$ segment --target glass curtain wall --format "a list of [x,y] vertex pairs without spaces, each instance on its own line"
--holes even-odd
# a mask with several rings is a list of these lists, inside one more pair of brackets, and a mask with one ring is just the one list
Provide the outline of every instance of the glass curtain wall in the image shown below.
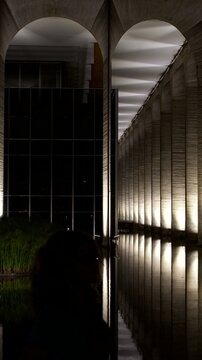
[[5,116],[5,150],[4,161],[5,167],[4,210],[5,216],[21,216],[26,217],[31,221],[34,217],[47,218],[51,222],[64,222],[69,229],[83,229],[93,234],[100,234],[102,229],[102,127],[103,89],[77,89],[67,88],[66,66],[61,63],[6,63]]

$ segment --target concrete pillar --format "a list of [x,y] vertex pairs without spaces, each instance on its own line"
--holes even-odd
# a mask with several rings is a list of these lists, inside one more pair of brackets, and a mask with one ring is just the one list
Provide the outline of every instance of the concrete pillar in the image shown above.
[[184,80],[184,69],[182,65],[172,73],[172,229],[175,230],[185,231],[185,152],[185,126],[186,110],[185,106],[186,102]]
[[185,58],[185,70],[186,92],[186,227],[187,233],[198,233],[198,160],[197,156],[198,148],[198,98],[197,87],[198,85],[196,75],[196,65],[193,57],[189,56],[187,61]]
[[138,223],[139,218],[138,213],[139,215],[139,182],[138,178],[139,168],[139,144],[138,127],[137,123],[133,125],[133,170],[133,190],[134,194],[133,203],[133,209],[134,213],[133,215],[134,223]]
[[134,197],[133,190],[133,167],[134,163],[133,158],[133,130],[132,126],[131,126],[128,131],[129,131],[129,221],[132,222],[133,222],[133,213],[134,215],[133,207],[134,203],[133,202]]
[[164,229],[171,229],[171,126],[172,122],[171,109],[171,94],[170,83],[168,80],[164,85],[161,94],[161,114],[160,137],[161,144],[160,145],[161,149],[160,156],[160,176],[161,182],[160,180],[161,203],[161,227]]
[[156,227],[160,227],[160,101],[159,97],[155,97],[152,101],[152,225]]
[[125,148],[125,221],[129,221],[130,217],[130,145],[129,130],[127,130],[124,138]]
[[4,182],[4,63],[2,58],[0,56],[0,218],[3,214],[3,210]]
[[145,197],[144,181],[145,171],[144,156],[145,148],[144,144],[145,140],[144,135],[144,122],[142,116],[140,116],[138,120],[138,125],[139,145],[139,153],[138,151],[139,157],[139,165],[138,170],[139,168],[138,180],[139,178],[138,185],[138,189],[139,197],[138,201],[139,205],[139,212],[138,216],[139,220],[138,219],[139,224],[143,225],[145,221],[144,217],[145,211],[145,200],[144,195]]
[[151,159],[152,147],[152,141],[151,139],[152,127],[151,108],[149,107],[145,110],[144,114],[145,113],[144,117],[145,119],[144,123],[145,129],[145,159],[144,163],[145,167],[145,177],[144,175],[145,183],[145,224],[147,225],[151,225],[152,223],[152,215],[151,194],[151,174],[152,168],[151,170],[152,163]]

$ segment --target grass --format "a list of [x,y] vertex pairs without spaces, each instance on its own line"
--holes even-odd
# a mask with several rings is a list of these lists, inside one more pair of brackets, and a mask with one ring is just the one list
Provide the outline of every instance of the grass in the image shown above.
[[36,220],[33,222],[29,222],[23,219],[17,218],[2,218],[0,221],[0,274],[17,273],[17,274],[30,272],[36,250],[45,242],[50,235],[56,228],[56,226],[51,224],[44,220]]

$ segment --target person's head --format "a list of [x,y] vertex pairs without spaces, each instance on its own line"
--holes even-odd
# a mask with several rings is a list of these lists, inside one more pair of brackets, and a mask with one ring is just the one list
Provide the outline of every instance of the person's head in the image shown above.
[[38,250],[34,264],[33,269],[32,283],[34,291],[38,292],[37,296],[41,296],[44,298],[55,292],[64,292],[67,287],[91,286],[95,287],[99,284],[101,279],[100,272],[100,266],[99,262],[100,258],[99,250],[94,239],[87,233],[80,231],[71,231],[61,230],[50,236],[45,245]]

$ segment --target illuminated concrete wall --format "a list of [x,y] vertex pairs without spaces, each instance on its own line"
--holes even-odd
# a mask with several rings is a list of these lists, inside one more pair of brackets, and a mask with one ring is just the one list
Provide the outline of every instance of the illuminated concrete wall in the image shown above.
[[[118,177],[120,183],[121,193],[119,200],[119,222],[124,221],[130,223],[180,232],[185,232],[189,235],[198,234],[198,188],[199,184],[198,171],[198,109],[199,105],[198,94],[198,81],[196,71],[196,63],[187,44],[178,56],[178,57],[159,83],[155,90],[133,121],[131,127],[125,131],[119,142],[121,157],[118,165],[121,172],[125,166],[124,174]],[[130,198],[129,190],[133,193],[134,205],[129,204],[123,197]],[[125,210],[125,218],[122,217],[122,205]],[[134,145],[130,144],[132,130]],[[126,150],[130,147],[134,152]],[[133,179],[133,188],[130,186]],[[129,166],[123,164],[131,164]]]

